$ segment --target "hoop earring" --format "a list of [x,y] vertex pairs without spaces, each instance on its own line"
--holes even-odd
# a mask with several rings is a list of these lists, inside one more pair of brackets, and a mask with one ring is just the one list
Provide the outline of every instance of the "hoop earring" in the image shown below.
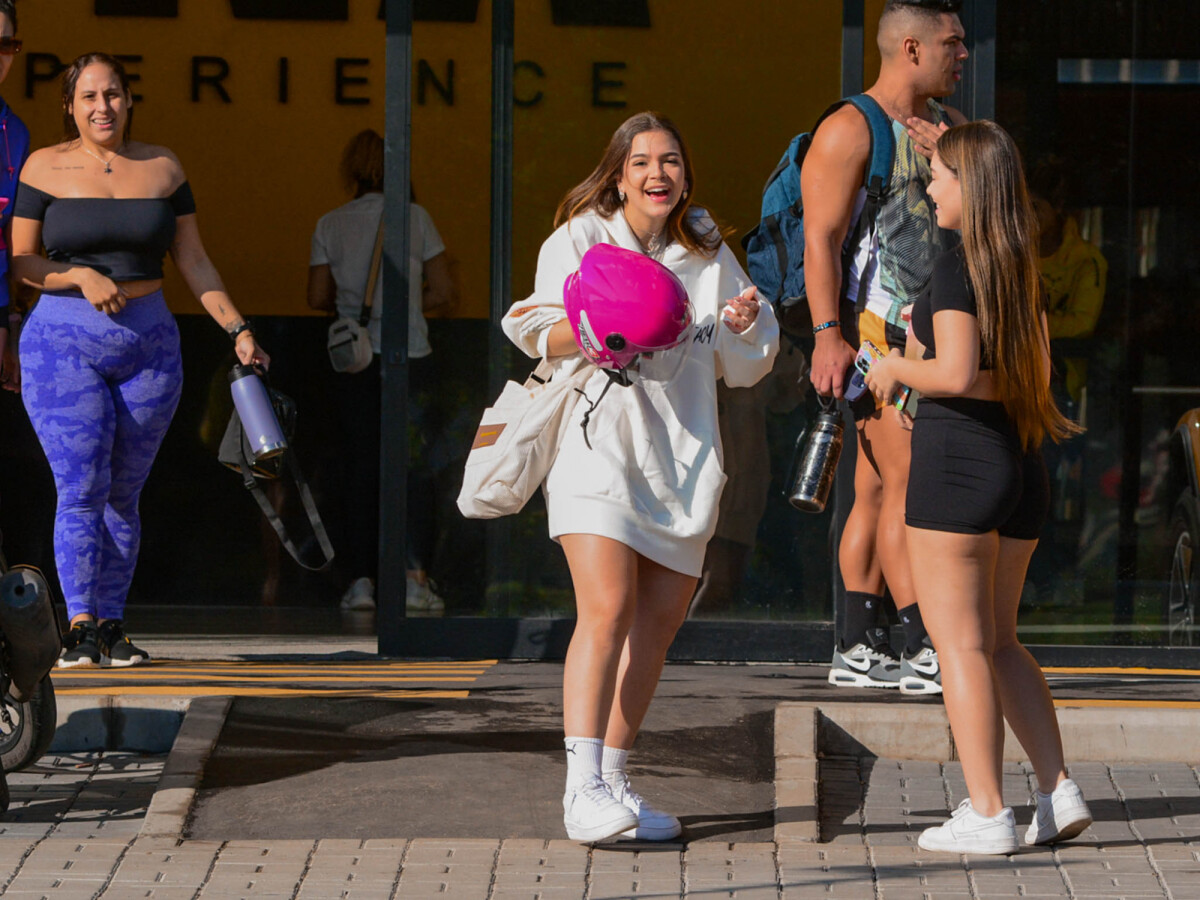
[[625,192],[618,190],[617,194],[620,202],[623,204],[626,200],[626,196]]

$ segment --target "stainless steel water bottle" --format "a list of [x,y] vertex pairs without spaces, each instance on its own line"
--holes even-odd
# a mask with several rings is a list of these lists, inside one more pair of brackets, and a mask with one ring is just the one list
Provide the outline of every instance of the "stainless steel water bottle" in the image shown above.
[[267,388],[255,367],[246,365],[234,365],[229,374],[232,397],[255,460],[259,461],[272,458],[284,452],[288,446],[269,396]]
[[800,511],[819,513],[825,509],[832,486],[843,444],[843,426],[841,415],[831,397],[827,406],[825,398],[819,398],[822,408],[815,421],[808,431],[803,457],[788,495],[789,502]]

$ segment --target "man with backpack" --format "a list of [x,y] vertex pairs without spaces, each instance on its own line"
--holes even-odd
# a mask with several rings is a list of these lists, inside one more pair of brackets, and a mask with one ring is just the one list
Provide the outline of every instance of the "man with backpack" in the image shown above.
[[[894,145],[890,179],[869,197],[866,182],[872,155],[872,130],[864,113],[849,102],[826,116],[813,136],[801,170],[800,184],[804,221],[804,277],[815,342],[810,378],[818,394],[843,397],[859,345],[868,339],[885,354],[892,348],[904,349],[906,337],[905,311],[927,283],[933,258],[952,238],[937,228],[933,205],[925,191],[930,179],[928,156],[942,126],[965,122],[963,115],[936,102],[954,93],[967,55],[960,16],[961,0],[887,0],[877,28],[882,65],[878,79],[865,93],[889,117]],[[840,543],[839,561],[847,596],[829,678],[832,684],[900,688],[906,693],[941,693],[940,670],[920,617],[911,580],[904,521],[912,422],[890,404],[879,409],[868,391],[852,404],[859,440],[855,480],[855,500]],[[891,593],[905,628],[905,649],[898,660],[875,622],[886,589]],[[858,217],[868,205],[875,221],[861,224]]]

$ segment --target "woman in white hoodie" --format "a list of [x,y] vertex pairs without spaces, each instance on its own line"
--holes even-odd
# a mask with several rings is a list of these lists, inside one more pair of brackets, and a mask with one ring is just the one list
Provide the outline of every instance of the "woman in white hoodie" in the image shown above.
[[684,143],[676,127],[661,115],[646,112],[629,118],[614,134],[597,168],[564,198],[556,214],[556,229],[540,250],[534,295],[514,305],[502,322],[505,332],[527,355],[553,360],[565,375],[589,364],[581,357],[563,303],[563,284],[592,245],[606,243],[646,254],[668,267],[686,286],[694,311],[693,334],[674,349],[638,359],[631,386],[615,386],[600,398],[610,378],[597,367],[592,373],[545,485],[551,537],[564,547],[575,590],[578,617],[564,671],[564,725],[568,767],[563,819],[570,839],[592,842],[618,836],[665,841],[680,835],[679,819],[651,807],[628,786],[625,761],[656,689],[668,648],[686,614],[715,524],[723,482],[715,381],[722,377],[730,387],[750,386],[770,371],[778,346],[778,328],[769,304],[759,304],[754,288],[706,211],[690,203],[696,181]]

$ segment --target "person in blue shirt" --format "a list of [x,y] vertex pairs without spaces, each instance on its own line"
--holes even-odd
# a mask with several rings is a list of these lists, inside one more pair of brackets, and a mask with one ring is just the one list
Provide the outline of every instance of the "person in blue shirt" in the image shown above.
[[[0,255],[0,350],[4,351],[0,364],[0,384],[10,388],[10,379],[16,371],[13,355],[8,352],[8,330],[10,322],[10,285],[9,272],[12,205],[14,201],[19,175],[29,151],[30,135],[27,127],[0,96],[0,240],[3,244],[3,251]],[[0,0],[0,84],[4,81],[12,66],[14,57],[21,49],[21,40],[16,37],[17,23],[15,0]],[[11,387],[16,390],[19,379]]]

